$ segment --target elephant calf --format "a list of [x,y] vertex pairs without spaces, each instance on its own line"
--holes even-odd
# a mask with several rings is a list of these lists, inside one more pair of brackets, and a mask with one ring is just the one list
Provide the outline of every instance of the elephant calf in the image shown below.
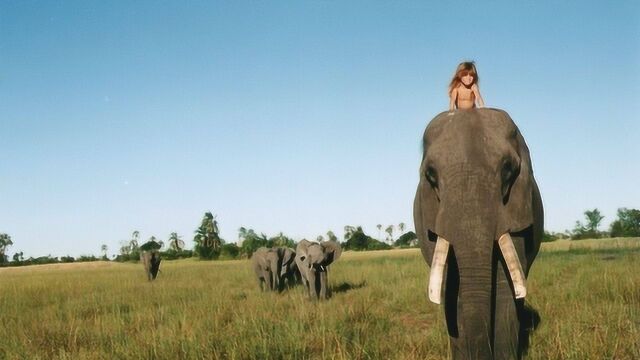
[[339,259],[342,250],[339,243],[332,241],[317,243],[308,241],[303,239],[297,246],[296,251],[296,262],[302,278],[302,281],[312,300],[325,299],[329,298],[328,287],[328,267],[335,261]]
[[252,267],[256,276],[259,286],[262,291],[275,291],[279,286],[280,261],[277,250],[260,247],[252,255],[251,259],[252,263]]
[[252,266],[259,286],[262,291],[282,291],[286,281],[288,286],[292,286],[295,282],[296,273],[298,273],[297,266],[295,262],[295,251],[289,248],[279,247],[270,249],[265,247],[261,247],[254,252],[252,256]]
[[161,260],[159,250],[151,250],[149,251],[143,251],[140,255],[140,259],[143,264],[149,281],[154,280],[157,276],[159,269]]

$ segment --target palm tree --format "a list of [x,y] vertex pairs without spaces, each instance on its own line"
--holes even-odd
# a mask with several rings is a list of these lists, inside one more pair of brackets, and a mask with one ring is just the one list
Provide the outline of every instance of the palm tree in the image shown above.
[[131,239],[129,244],[130,246],[130,251],[134,252],[135,251],[137,250],[139,246],[139,242],[138,242],[140,234],[139,231],[135,230],[132,234],[132,239]]
[[101,245],[101,250],[103,253],[103,258],[106,259],[107,259],[107,252],[108,248],[106,244],[102,244],[104,245]]
[[405,223],[402,222],[398,224],[398,228],[400,232],[401,236],[404,232],[405,227]]
[[337,242],[337,236],[332,232],[334,231],[329,230],[327,233],[327,237],[328,241],[332,241]]
[[382,239],[381,238],[381,234],[382,224],[377,224],[376,226],[378,230],[379,234],[378,232],[378,240]]
[[351,237],[356,230],[356,228],[352,226],[348,225],[347,225],[345,226],[344,227],[344,239],[347,240]]
[[0,233],[0,263],[4,263],[5,261],[5,252],[7,248],[8,247],[14,244],[13,243],[11,239],[11,238],[8,234],[4,233]]
[[393,241],[393,235],[394,227],[393,225],[389,225],[385,230],[385,232],[387,232],[389,236],[388,236],[387,240],[392,243]]
[[324,237],[321,235],[319,235],[316,239],[317,242],[322,242],[324,241]]
[[217,222],[211,212],[206,212],[201,222],[200,227],[196,230],[196,234],[194,237],[194,241],[198,250],[202,257],[207,258],[217,257],[222,242],[218,234],[218,229]]
[[242,244],[246,238],[248,233],[247,234],[247,229],[244,227],[240,227],[238,230],[238,243],[237,241],[238,246],[242,247]]
[[174,250],[175,251],[181,251],[184,247],[185,243],[184,242],[177,233],[178,232],[172,232],[168,240],[170,249]]

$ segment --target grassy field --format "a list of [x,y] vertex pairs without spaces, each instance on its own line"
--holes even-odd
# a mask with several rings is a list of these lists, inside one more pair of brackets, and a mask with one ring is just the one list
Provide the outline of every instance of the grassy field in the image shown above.
[[[159,278],[153,283],[147,282],[141,265],[100,262],[95,263],[50,265],[0,269],[0,359],[325,359],[440,359],[448,357],[448,341],[441,308],[428,302],[426,295],[428,269],[417,249],[346,254],[332,266],[330,281],[334,295],[329,301],[317,304],[309,303],[300,287],[281,294],[259,293],[247,260],[210,262],[187,260],[163,262]],[[529,359],[640,359],[640,238],[553,242],[545,245],[530,273],[527,303],[539,311],[542,321],[530,340]]]

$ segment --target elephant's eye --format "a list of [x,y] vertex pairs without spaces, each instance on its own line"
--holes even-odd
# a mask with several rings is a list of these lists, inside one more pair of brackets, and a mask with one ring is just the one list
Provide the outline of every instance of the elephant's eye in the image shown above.
[[507,160],[503,163],[503,166],[501,172],[501,178],[503,183],[507,183],[511,179],[513,172],[513,165],[511,161]]
[[501,171],[501,177],[503,184],[511,182],[517,175],[519,171],[519,168],[517,163],[510,159],[506,159],[503,163],[503,165]]
[[437,179],[437,173],[436,169],[431,166],[428,166],[425,175],[427,180],[431,185],[433,188],[437,188],[438,184]]
[[503,163],[501,171],[502,190],[503,202],[508,201],[508,197],[510,190],[512,184],[519,173],[519,164],[515,162],[511,159],[506,159]]

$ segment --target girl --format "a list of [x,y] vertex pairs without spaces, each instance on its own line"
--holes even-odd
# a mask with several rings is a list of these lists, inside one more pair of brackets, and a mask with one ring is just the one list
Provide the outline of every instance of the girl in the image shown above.
[[479,80],[474,62],[461,62],[458,66],[454,76],[449,86],[449,91],[450,103],[449,108],[450,112],[453,112],[455,108],[466,110],[471,109],[476,107],[476,99],[479,107],[484,107],[484,102],[479,92],[478,83]]

